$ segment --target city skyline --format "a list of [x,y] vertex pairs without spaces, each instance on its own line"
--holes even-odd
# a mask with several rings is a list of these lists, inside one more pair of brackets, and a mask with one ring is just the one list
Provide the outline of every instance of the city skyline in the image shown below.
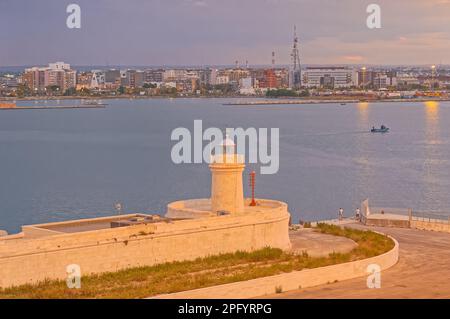
[[137,65],[148,66],[233,65],[236,60],[242,65],[247,61],[252,65],[270,65],[272,51],[276,52],[276,65],[290,64],[290,53],[293,37],[293,26],[297,25],[301,45],[300,50],[302,64],[310,65],[319,64],[415,65],[450,64],[447,53],[450,48],[450,28],[446,20],[450,10],[450,0],[377,2],[381,6],[382,28],[373,30],[367,28],[365,22],[367,17],[366,8],[370,1],[305,1],[279,0],[232,2],[182,0],[145,2],[138,0],[126,3],[115,1],[77,1],[81,8],[82,29],[68,29],[65,24],[67,18],[66,7],[71,2],[48,0],[37,3],[20,0],[16,1],[3,1],[0,5],[0,29],[8,32],[0,32],[0,41],[8,45],[0,54],[0,66],[44,65],[49,61],[69,61],[73,65]]

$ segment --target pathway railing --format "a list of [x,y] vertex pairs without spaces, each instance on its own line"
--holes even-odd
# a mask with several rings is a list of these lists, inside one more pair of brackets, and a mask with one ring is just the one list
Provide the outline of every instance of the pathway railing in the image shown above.
[[448,224],[450,225],[450,213],[442,212],[434,212],[414,211],[413,209],[410,219],[413,221],[420,221],[433,223]]
[[441,224],[450,225],[450,212],[432,211],[421,211],[412,209],[404,208],[393,208],[388,205],[384,207],[378,206],[377,207],[369,206],[369,200],[367,199],[361,203],[361,218],[363,222],[372,214],[392,214],[399,215],[408,216],[410,223],[413,221],[420,221],[424,222]]

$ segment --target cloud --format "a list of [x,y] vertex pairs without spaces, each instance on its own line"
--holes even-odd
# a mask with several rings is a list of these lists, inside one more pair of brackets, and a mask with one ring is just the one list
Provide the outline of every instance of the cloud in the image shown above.
[[349,56],[343,56],[342,59],[346,60],[352,63],[360,62],[364,60],[364,57],[359,55],[351,55]]

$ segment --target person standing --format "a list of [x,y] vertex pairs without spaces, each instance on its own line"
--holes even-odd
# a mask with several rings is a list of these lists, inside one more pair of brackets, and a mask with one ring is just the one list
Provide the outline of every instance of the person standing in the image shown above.
[[340,208],[339,211],[339,220],[341,221],[343,218],[344,211],[343,208]]
[[358,207],[355,212],[355,217],[357,221],[360,221],[360,210]]

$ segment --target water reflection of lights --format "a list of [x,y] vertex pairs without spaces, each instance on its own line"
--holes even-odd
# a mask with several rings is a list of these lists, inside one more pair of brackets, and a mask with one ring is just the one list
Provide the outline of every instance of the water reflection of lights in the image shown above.
[[358,114],[360,122],[360,125],[364,126],[366,129],[368,126],[368,111],[369,103],[365,102],[359,102],[357,106],[358,110]]
[[439,107],[439,102],[433,101],[426,101],[428,102],[424,102],[426,111],[427,120],[436,120],[438,119]]
[[441,162],[439,158],[439,146],[442,142],[440,138],[439,115],[439,103],[435,101],[424,102],[425,108],[425,143],[424,154],[423,179],[424,195],[431,201],[436,201],[435,197],[438,192],[439,178],[439,167]]

